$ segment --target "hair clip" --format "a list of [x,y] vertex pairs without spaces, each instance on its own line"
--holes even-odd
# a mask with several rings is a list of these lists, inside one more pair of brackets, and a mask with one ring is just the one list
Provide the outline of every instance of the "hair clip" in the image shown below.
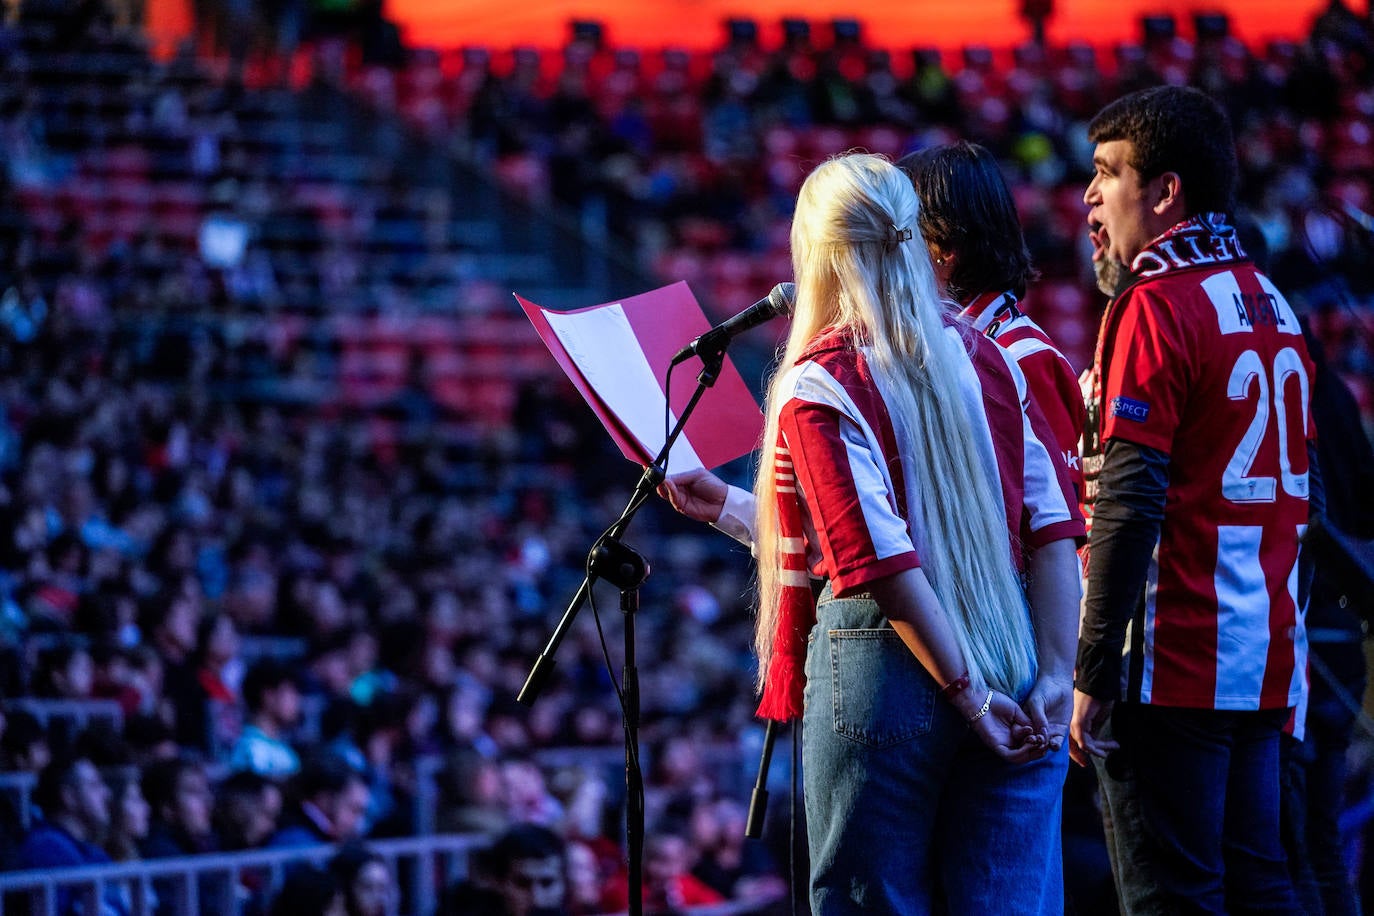
[[894,250],[897,244],[913,239],[913,230],[910,228],[899,229],[894,226],[889,226],[886,241],[886,246],[888,250]]

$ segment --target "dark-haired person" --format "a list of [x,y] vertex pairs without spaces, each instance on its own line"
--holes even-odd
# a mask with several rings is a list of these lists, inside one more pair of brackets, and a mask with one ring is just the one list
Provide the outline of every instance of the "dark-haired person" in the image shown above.
[[1081,493],[1082,481],[1078,450],[1086,414],[1076,372],[1048,335],[1019,307],[1029,283],[1036,278],[1013,199],[993,155],[979,144],[961,142],[936,146],[908,154],[894,163],[910,177],[920,198],[919,226],[929,249],[943,292],[961,306],[960,317],[1010,352],[1025,376],[1032,396],[1051,427],[1056,446],[1062,451],[1074,488]]
[[[41,652],[37,669],[34,673],[34,687],[37,695],[65,700],[84,700],[91,697],[94,686],[95,667],[90,652],[83,646],[75,644],[63,644]],[[48,745],[54,756],[73,754],[74,744],[80,739],[83,726],[68,717],[53,717],[46,725]],[[97,759],[95,763],[99,766],[105,763]]]
[[34,792],[34,800],[42,814],[42,819],[31,829],[17,852],[15,868],[34,868],[109,862],[109,857],[98,846],[110,824],[110,790],[91,761],[83,756],[51,761],[40,773]]
[[564,857],[565,845],[561,837],[548,828],[530,823],[522,823],[511,827],[500,835],[490,847],[474,856],[471,877],[449,888],[441,912],[446,916],[560,916],[568,911],[568,890]]
[[385,859],[377,852],[360,843],[346,843],[329,863],[329,868],[343,891],[348,916],[387,916],[395,893],[395,883]]
[[831,160],[810,173],[799,194],[791,239],[798,305],[766,402],[768,455],[756,483],[759,610],[756,632],[763,696],[758,715],[783,722],[801,715],[813,910],[818,913],[929,912],[940,899],[951,912],[1062,913],[1064,906],[1059,830],[1079,581],[1073,541],[1084,533],[1066,467],[1011,355],[953,317],[941,301],[935,269],[918,228],[919,204],[908,177],[880,157],[853,154]]
[[213,830],[211,815],[214,798],[205,767],[198,761],[187,756],[152,762],[145,768],[142,781],[144,794],[152,810],[153,818],[143,849],[144,858],[161,858],[183,856],[212,851],[218,849],[218,842]]
[[[277,830],[283,807],[282,789],[272,780],[246,770],[230,774],[216,785],[214,810],[212,816],[215,834],[223,851],[237,851],[263,847]],[[241,869],[238,875],[241,892],[255,897],[266,888],[270,875],[263,869]]]
[[407,811],[399,803],[399,790],[392,782],[392,764],[404,740],[407,718],[416,701],[414,696],[388,692],[375,695],[369,704],[346,710],[350,715],[349,726],[325,746],[327,751],[344,759],[367,783],[371,798],[367,821],[370,829],[393,830],[386,835],[405,835],[411,832]]
[[[1132,777],[1140,816],[1114,822],[1113,852],[1122,906],[1128,912],[1297,912],[1279,834],[1279,745],[1289,710],[1305,698],[1306,637],[1296,595],[1298,543],[1308,521],[1311,363],[1296,316],[1282,295],[1246,256],[1230,222],[1237,161],[1227,119],[1218,105],[1197,90],[1161,86],[1128,95],[1102,109],[1089,126],[1096,170],[1084,196],[1097,257],[1115,263],[1121,287],[1104,315],[1094,362],[1085,453],[1098,461],[1085,609],[1077,660],[1072,740],[1075,760],[1115,758],[1101,780],[1110,818],[1114,769]],[[1121,662],[1128,624],[1131,632],[1130,665]]]
[[108,781],[111,797],[109,826],[103,839],[102,846],[113,861],[120,862],[133,861],[140,857],[139,843],[148,835],[151,810],[141,788],[136,769],[128,768],[112,775]]
[[[1085,419],[1082,395],[1075,371],[1052,340],[1020,307],[1029,283],[1036,278],[1014,201],[993,155],[985,148],[972,142],[937,145],[905,155],[894,164],[913,181],[920,203],[918,225],[927,244],[943,293],[960,307],[959,316],[1009,351],[1024,375],[1030,392],[1051,428],[1055,444],[1063,454],[1074,488],[1082,493],[1082,478],[1078,450]],[[665,493],[671,493],[675,505],[691,517],[714,524],[737,539],[749,542],[752,508],[747,491],[727,487],[707,471],[675,475]]]
[[[1036,278],[1014,200],[993,155],[979,144],[961,142],[930,147],[904,156],[895,164],[910,176],[922,204],[918,221],[945,294],[961,306],[959,317],[1009,351],[1025,376],[1028,389],[1046,419],[1080,501],[1084,492],[1079,447],[1086,416],[1080,384],[1074,369],[1046,332],[1020,308],[1029,284]],[[1070,774],[1064,797],[1065,815],[1066,891],[1077,909],[1094,907],[1093,901],[1109,899],[1111,882],[1096,825],[1097,812],[1091,798],[1091,778],[1082,783],[1080,774]],[[1072,709],[1071,684],[1066,682],[1052,715],[1066,724]]]
[[197,645],[189,660],[190,682],[176,709],[176,731],[179,744],[210,756],[222,754],[232,748],[240,734],[243,725],[240,699],[234,685],[240,681],[243,673],[239,656],[240,639],[236,625],[228,615],[216,613],[202,617],[197,628]]
[[[906,155],[895,163],[914,184],[919,201],[918,223],[943,293],[962,308],[958,316],[1008,351],[1025,377],[1027,388],[1048,425],[1076,493],[1081,497],[1082,481],[1078,451],[1085,415],[1079,383],[1072,367],[1045,332],[1018,306],[1035,274],[1012,197],[993,155],[981,145],[962,142],[937,146]],[[710,523],[746,544],[753,541],[754,504],[751,493],[725,484],[709,471],[700,470],[672,476],[662,490],[677,509],[692,518]],[[1038,727],[1054,731],[1056,750],[1066,734],[1072,703],[1071,683],[1066,677],[1044,706],[1031,711]]]
[[41,696],[63,699],[83,700],[92,696],[95,683],[95,667],[91,653],[84,646],[68,644],[46,650],[40,657],[38,670],[34,676],[36,692]]
[[[212,791],[204,765],[192,756],[181,755],[148,763],[143,772],[142,789],[152,813],[151,823],[140,849],[145,859],[175,858],[217,851],[220,847],[211,823]],[[207,874],[199,876],[196,882],[202,899],[224,899],[212,896],[223,892],[224,876]],[[165,904],[178,898],[179,889],[176,881],[165,878],[153,881],[155,895]]]
[[[113,862],[132,862],[141,858],[140,845],[147,835],[150,825],[150,807],[143,794],[137,768],[124,767],[108,775],[107,782],[111,795],[109,824],[101,845]],[[132,911],[137,910],[132,903],[136,894],[144,894],[145,911],[156,908],[158,894],[151,888],[140,888],[137,882],[131,881],[119,886],[118,892],[126,907]]]
[[190,657],[195,648],[197,627],[201,616],[201,610],[197,599],[183,592],[176,592],[169,590],[148,603],[141,616],[140,627],[146,637],[145,642],[157,650],[164,662],[168,675],[167,680],[170,685],[182,676],[189,676]]
[[216,787],[213,821],[223,848],[227,850],[244,850],[260,847],[275,833],[282,810],[283,800],[281,787],[269,779],[246,770],[231,774]]
[[341,843],[360,838],[366,831],[366,815],[370,801],[370,791],[364,779],[341,758],[333,754],[325,754],[307,761],[293,781],[289,791],[293,802],[283,814],[280,827],[267,845],[275,848],[312,845],[320,843]]
[[295,674],[289,666],[276,660],[265,659],[255,664],[245,675],[241,689],[249,719],[230,755],[230,770],[246,770],[274,779],[284,779],[296,773],[300,767],[299,757],[286,737],[298,723],[301,713],[301,697]]
[[340,886],[336,877],[328,870],[308,863],[295,866],[286,870],[283,880],[268,909],[268,916],[316,916],[346,916],[344,889]]
[[[34,826],[16,851],[9,867],[19,870],[62,868],[85,865],[109,864],[111,859],[99,845],[110,825],[111,791],[92,762],[84,757],[65,757],[50,762],[40,774],[34,796],[43,813],[43,819]],[[118,887],[112,883],[106,885],[102,913],[125,914],[128,910]],[[63,915],[76,912],[78,896],[68,888],[57,892],[57,913]]]
[[3,712],[5,725],[0,741],[0,770],[8,772],[26,772],[36,775],[44,769],[52,758],[46,728],[43,722],[31,713],[22,709],[12,709]]
[[[1063,453],[1072,484],[1081,494],[1082,480],[1078,451],[1085,415],[1079,383],[1071,365],[1048,336],[1020,307],[1029,283],[1036,278],[1013,199],[993,155],[979,144],[963,142],[935,146],[908,154],[894,163],[913,181],[920,201],[918,224],[932,258],[942,293],[960,306],[959,317],[1009,351],[1024,375],[1032,396],[1050,426],[1056,447]],[[751,541],[752,502],[747,491],[729,488],[707,471],[675,475],[666,491],[680,510],[691,517],[714,524],[741,541]]]

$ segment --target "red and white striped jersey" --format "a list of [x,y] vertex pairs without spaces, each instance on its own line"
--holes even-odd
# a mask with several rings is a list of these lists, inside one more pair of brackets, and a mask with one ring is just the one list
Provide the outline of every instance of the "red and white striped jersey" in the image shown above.
[[960,314],[961,318],[1010,352],[1024,375],[1031,395],[1049,423],[1054,443],[1062,453],[1076,492],[1081,496],[1083,480],[1079,451],[1079,444],[1085,421],[1084,401],[1080,385],[1072,366],[1041,327],[1020,309],[1017,298],[1010,292],[982,294],[971,301]]
[[[920,489],[904,456],[928,445],[895,428],[878,381],[871,372],[867,349],[839,331],[821,334],[785,376],[780,390],[789,393],[779,412],[779,430],[773,456],[783,577],[780,615],[758,715],[782,721],[801,714],[807,637],[816,620],[811,578],[828,578],[837,597],[860,593],[873,581],[918,566],[926,536],[919,509]],[[1085,530],[1066,464],[1043,415],[1029,396],[1025,380],[1007,350],[951,321],[943,331],[955,342],[959,360],[959,392],[981,460],[998,475],[1009,537],[993,546],[1024,571],[1027,551],[1062,538],[1081,538]]]
[[[792,394],[780,411],[776,469],[780,502],[796,499],[804,523],[799,548],[809,548],[805,564],[815,576],[829,577],[837,596],[855,593],[874,580],[917,565],[925,536],[917,508],[921,496],[904,455],[925,445],[895,430],[879,385],[870,370],[866,349],[835,333],[818,337],[783,383]],[[978,452],[1000,481],[1009,537],[1002,545],[1019,569],[1025,569],[1025,551],[1060,538],[1082,536],[1082,524],[1062,453],[1057,450],[1045,419],[1029,399],[1025,379],[1004,351],[950,325],[943,332],[960,343],[960,394],[972,423]]]
[[1136,262],[1144,277],[1108,307],[1096,369],[1100,384],[1101,441],[1119,438],[1162,451],[1170,455],[1169,480],[1160,538],[1149,569],[1130,690],[1141,703],[1241,711],[1299,705],[1305,693],[1306,640],[1297,602],[1297,556],[1308,517],[1308,439],[1316,435],[1308,407],[1312,368],[1296,317],[1281,293],[1240,252],[1229,237],[1187,224],[1175,228]]

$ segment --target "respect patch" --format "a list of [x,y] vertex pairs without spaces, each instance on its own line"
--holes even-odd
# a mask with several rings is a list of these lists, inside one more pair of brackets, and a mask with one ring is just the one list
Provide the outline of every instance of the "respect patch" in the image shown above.
[[1123,396],[1118,396],[1112,400],[1112,412],[1114,416],[1135,422],[1142,423],[1147,420],[1150,410],[1150,404]]

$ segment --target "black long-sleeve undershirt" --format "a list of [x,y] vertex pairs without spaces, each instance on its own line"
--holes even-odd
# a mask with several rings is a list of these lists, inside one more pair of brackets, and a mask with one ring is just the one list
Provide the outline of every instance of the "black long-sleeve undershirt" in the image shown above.
[[[1090,559],[1085,604],[1076,663],[1076,689],[1100,699],[1117,699],[1121,696],[1123,646],[1126,628],[1138,607],[1154,549],[1159,537],[1169,480],[1169,455],[1159,450],[1124,440],[1108,440],[1104,452],[1090,540]],[[1324,501],[1323,485],[1315,448],[1308,442],[1309,497],[1315,510],[1314,517],[1320,517]]]
[[1169,455],[1160,450],[1119,439],[1110,439],[1105,446],[1089,544],[1090,557],[1085,606],[1076,663],[1076,689],[1095,697],[1114,700],[1121,697],[1122,653],[1126,629],[1138,605],[1163,518],[1169,478]]

